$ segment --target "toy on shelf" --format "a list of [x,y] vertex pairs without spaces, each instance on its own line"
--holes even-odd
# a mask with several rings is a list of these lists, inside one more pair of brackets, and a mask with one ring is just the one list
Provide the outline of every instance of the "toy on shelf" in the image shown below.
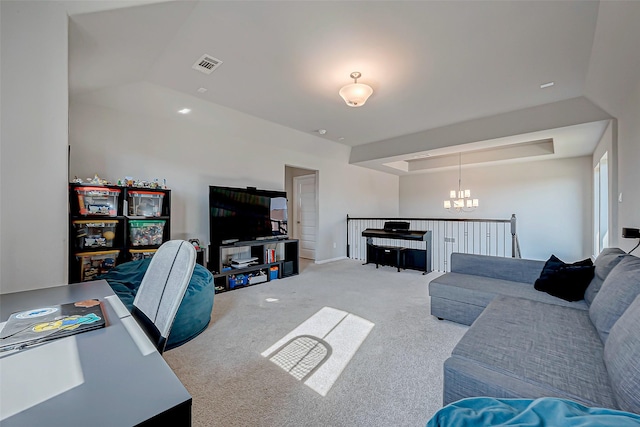
[[116,261],[119,254],[119,250],[109,250],[111,251],[93,252],[79,253],[75,255],[80,259],[81,272],[80,270],[80,280],[85,281],[94,279],[98,275],[103,274],[107,272],[116,265]]
[[161,245],[163,242],[163,237],[165,222],[165,220],[132,220],[130,223],[130,240],[132,246],[150,246]]
[[156,189],[168,189],[166,182],[166,179],[163,179],[161,184],[159,179],[157,178],[152,181],[140,180],[135,180],[133,177],[127,176],[123,179],[119,180],[117,185],[121,186],[141,188]]
[[74,220],[72,222],[76,230],[76,246],[78,249],[108,247],[112,247],[115,236],[115,232],[118,221],[116,220],[104,220],[100,221],[92,220]]
[[155,217],[162,215],[162,209],[164,193],[156,191],[142,191],[130,190],[128,193],[128,214],[136,216]]
[[90,187],[77,187],[76,190],[78,199],[80,214],[87,216],[93,215],[116,216],[118,205],[118,200],[120,193],[119,189],[95,187],[88,186]]

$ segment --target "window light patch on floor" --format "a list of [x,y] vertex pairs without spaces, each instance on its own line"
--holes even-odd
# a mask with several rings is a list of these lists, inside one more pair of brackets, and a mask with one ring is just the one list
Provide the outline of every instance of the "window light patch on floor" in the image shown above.
[[374,326],[372,322],[350,313],[330,307],[324,307],[261,354],[266,357],[322,396],[326,395]]

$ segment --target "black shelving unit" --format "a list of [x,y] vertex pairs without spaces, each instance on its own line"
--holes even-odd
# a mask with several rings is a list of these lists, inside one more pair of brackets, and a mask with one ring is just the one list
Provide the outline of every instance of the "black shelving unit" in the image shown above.
[[[209,269],[213,273],[216,293],[223,292],[287,277],[299,274],[299,253],[298,240],[292,239],[280,239],[278,240],[262,240],[238,242],[209,246],[209,260],[207,264]],[[231,258],[247,259],[256,258],[250,265],[237,268],[231,266]],[[273,258],[269,258],[268,250],[273,250]],[[272,268],[277,268],[276,274]]]
[[[132,260],[132,250],[140,251],[140,255],[149,256],[163,243],[170,240],[171,232],[170,216],[171,212],[171,190],[116,186],[112,185],[95,185],[70,183],[69,191],[69,283],[91,280],[114,266]],[[162,194],[162,201],[154,212],[144,212],[152,216],[130,214],[129,197],[132,193],[138,198],[140,192]],[[161,238],[157,233],[147,240],[133,240],[131,233],[132,226],[161,221],[163,225]],[[79,191],[86,194],[94,192],[108,194],[104,198],[107,203],[92,205],[90,209],[80,201]],[[93,241],[90,230],[98,230],[98,235],[106,234],[104,230],[112,231],[113,235],[111,239],[100,237]],[[138,223],[134,221],[146,221],[147,223]],[[117,204],[114,200],[117,193]]]

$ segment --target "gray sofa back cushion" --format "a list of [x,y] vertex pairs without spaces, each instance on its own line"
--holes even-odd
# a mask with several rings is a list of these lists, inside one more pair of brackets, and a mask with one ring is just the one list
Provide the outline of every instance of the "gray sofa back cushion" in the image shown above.
[[609,375],[612,388],[619,408],[629,412],[640,413],[640,364],[638,364],[640,357],[640,296],[638,296],[612,328],[606,343],[604,351],[604,359]]
[[615,268],[613,268],[604,281],[600,290],[593,301],[589,309],[589,315],[603,342],[605,343],[611,329],[625,311],[640,293],[640,258],[630,255],[625,255]]
[[591,282],[585,292],[584,298],[588,305],[591,305],[595,297],[601,288],[602,284],[612,269],[618,264],[625,252],[618,248],[605,248],[597,257],[594,264],[595,266],[594,276]]
[[533,284],[540,275],[546,261],[482,255],[459,253],[451,253],[451,272],[519,282]]

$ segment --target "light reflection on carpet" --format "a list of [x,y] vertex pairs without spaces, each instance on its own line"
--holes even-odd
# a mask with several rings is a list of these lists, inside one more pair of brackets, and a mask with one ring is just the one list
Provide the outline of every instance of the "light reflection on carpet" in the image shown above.
[[326,395],[374,326],[372,322],[350,313],[330,307],[324,307],[261,354],[266,357],[304,383],[322,396]]

